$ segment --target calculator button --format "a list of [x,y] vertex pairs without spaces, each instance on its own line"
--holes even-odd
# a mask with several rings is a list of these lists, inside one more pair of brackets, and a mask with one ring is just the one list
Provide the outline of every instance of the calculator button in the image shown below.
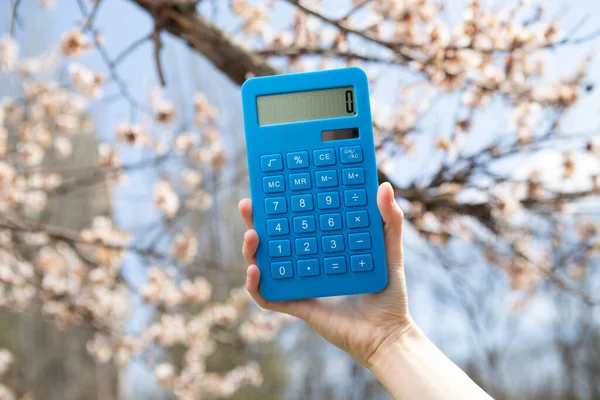
[[309,168],[309,156],[307,151],[300,151],[298,152],[287,153],[287,165],[289,169],[294,169]]
[[340,204],[339,192],[324,192],[322,193],[318,193],[317,198],[318,196],[318,209],[328,209],[339,208]]
[[365,254],[361,255],[354,255],[350,257],[351,270],[355,272],[362,272],[369,271],[373,270],[373,260],[371,254]]
[[287,212],[287,203],[285,197],[276,197],[272,198],[265,198],[265,210],[266,214],[282,214]]
[[269,255],[272,257],[282,257],[291,255],[291,248],[290,241],[286,239],[287,240],[281,240],[269,241]]
[[324,258],[323,262],[325,274],[331,275],[336,274],[346,273],[347,270],[345,257],[331,257],[329,258]]
[[340,162],[344,164],[361,162],[363,158],[362,155],[362,148],[359,146],[352,146],[348,147],[340,147]]
[[314,216],[306,216],[302,217],[293,217],[293,225],[294,233],[308,233],[316,231],[316,225]]
[[261,169],[264,172],[279,171],[283,170],[283,160],[281,154],[272,154],[270,155],[264,155],[260,157]]
[[349,234],[348,237],[349,246],[350,250],[362,250],[371,248],[371,238],[369,232],[364,232],[362,233]]
[[298,277],[305,277],[316,276],[320,274],[319,267],[319,263],[318,259],[308,259],[302,260],[297,261]]
[[367,204],[366,190],[362,189],[358,189],[354,190],[348,190],[344,191],[344,204],[349,207],[358,206],[363,206]]
[[289,180],[290,190],[295,191],[309,189],[311,188],[311,179],[309,173],[301,173],[297,174],[293,174],[289,175]]
[[343,236],[341,235],[333,235],[331,236],[322,236],[322,244],[323,252],[328,253],[341,252],[345,250]]
[[285,190],[284,178],[283,175],[275,175],[273,176],[263,177],[263,189],[264,193],[273,193],[286,191]]
[[342,180],[344,185],[356,185],[365,183],[364,169],[361,167],[357,168],[348,168],[342,170]]
[[316,254],[318,250],[317,247],[317,239],[313,237],[307,238],[300,238],[295,240],[295,247],[297,255],[303,255]]
[[270,236],[286,235],[289,234],[289,226],[287,218],[280,218],[278,219],[273,219],[267,220],[267,234]]
[[291,208],[293,212],[311,211],[314,208],[313,203],[313,199],[311,194],[305,194],[299,195],[291,196]]
[[322,231],[327,231],[338,230],[342,229],[342,216],[338,212],[333,214],[324,214],[320,216],[320,226]]
[[316,172],[315,177],[316,181],[316,185],[318,188],[329,187],[333,187],[338,185],[337,172],[336,170],[329,170],[323,171]]
[[292,263],[289,261],[285,261],[281,262],[277,262],[271,263],[271,279],[287,279],[293,277],[293,272]]
[[352,211],[346,214],[346,226],[351,229],[360,228],[366,228],[369,224],[369,215],[366,210],[362,210],[358,211]]
[[325,149],[314,150],[313,152],[314,166],[327,166],[336,164],[335,157],[335,152],[333,148]]

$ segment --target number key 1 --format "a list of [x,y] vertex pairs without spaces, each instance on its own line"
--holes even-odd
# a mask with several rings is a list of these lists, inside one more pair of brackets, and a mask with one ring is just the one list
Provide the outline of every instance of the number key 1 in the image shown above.
[[269,255],[272,257],[283,257],[291,255],[291,246],[289,240],[276,240],[272,241],[269,241]]

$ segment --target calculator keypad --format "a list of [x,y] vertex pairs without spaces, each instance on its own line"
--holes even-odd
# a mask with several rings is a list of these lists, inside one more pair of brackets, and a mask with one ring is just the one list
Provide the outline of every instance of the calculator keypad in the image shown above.
[[[265,213],[269,216],[266,222],[269,255],[273,258],[270,271],[272,279],[308,278],[323,274],[330,275],[365,272],[373,270],[373,257],[369,252],[371,248],[371,234],[364,230],[370,226],[370,215],[364,207],[368,204],[366,189],[355,186],[364,185],[366,180],[364,167],[359,164],[363,161],[362,147],[358,146],[346,146],[338,149],[326,148],[309,151],[296,151],[283,154],[268,154],[260,156],[260,165],[263,172],[263,191],[267,196],[264,201]],[[320,260],[314,256],[320,252],[327,255]],[[294,261],[276,258],[287,258],[297,256]],[[350,256],[335,253],[344,253],[348,248]],[[301,214],[312,211],[309,216]]]

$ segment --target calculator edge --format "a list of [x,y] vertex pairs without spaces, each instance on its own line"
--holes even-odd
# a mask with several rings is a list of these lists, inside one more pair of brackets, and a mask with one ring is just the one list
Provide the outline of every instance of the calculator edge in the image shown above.
[[[277,83],[283,83],[301,76],[304,81],[311,78],[318,78],[320,82],[329,75],[334,76],[340,70],[330,70],[305,73],[258,77],[247,80],[242,86],[242,100],[244,112],[245,135],[248,154],[248,166],[251,179],[250,187],[254,208],[264,206],[253,202],[255,198],[265,198],[263,193],[258,194],[254,192],[262,189],[254,177],[260,176],[261,172],[256,163],[251,162],[251,154],[256,152],[248,144],[250,139],[249,135],[253,134],[254,130],[260,128],[256,116],[256,96],[263,94],[285,93],[290,91],[287,87],[280,91],[273,90],[273,86]],[[307,296],[300,294],[283,291],[270,285],[260,285],[260,292],[266,300],[275,301],[295,300],[309,298],[339,296],[380,292],[387,287],[389,279],[387,268],[383,267],[384,272],[367,287],[345,289],[336,291],[328,290],[327,293],[316,296]],[[352,74],[357,83],[367,88],[367,96],[362,99],[371,119],[370,100],[368,94],[368,78],[362,69],[354,67],[344,69],[346,74]],[[375,168],[369,178],[376,182],[369,190],[370,202],[376,202],[377,180],[376,161]],[[269,218],[263,212],[255,213],[253,217],[255,228],[259,228]],[[259,268],[261,272],[261,283],[264,282],[262,275],[269,273],[269,265],[261,265],[259,260]],[[385,264],[385,248],[373,248],[372,252],[381,251],[380,258]],[[381,231],[383,236],[383,229],[379,220],[379,224],[375,224]],[[263,85],[269,86],[270,90],[260,90]],[[265,240],[266,234],[259,234],[259,239]],[[371,125],[371,139],[374,143],[373,133]],[[376,206],[378,218],[381,218]],[[316,89],[323,86],[315,86]]]

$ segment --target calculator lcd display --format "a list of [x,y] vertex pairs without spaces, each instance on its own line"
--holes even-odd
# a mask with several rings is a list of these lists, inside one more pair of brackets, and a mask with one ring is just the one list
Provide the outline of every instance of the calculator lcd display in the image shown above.
[[337,88],[261,96],[257,96],[257,108],[259,125],[270,125],[304,121],[327,119],[341,117],[356,115],[356,105],[354,91],[354,87],[343,87]]

